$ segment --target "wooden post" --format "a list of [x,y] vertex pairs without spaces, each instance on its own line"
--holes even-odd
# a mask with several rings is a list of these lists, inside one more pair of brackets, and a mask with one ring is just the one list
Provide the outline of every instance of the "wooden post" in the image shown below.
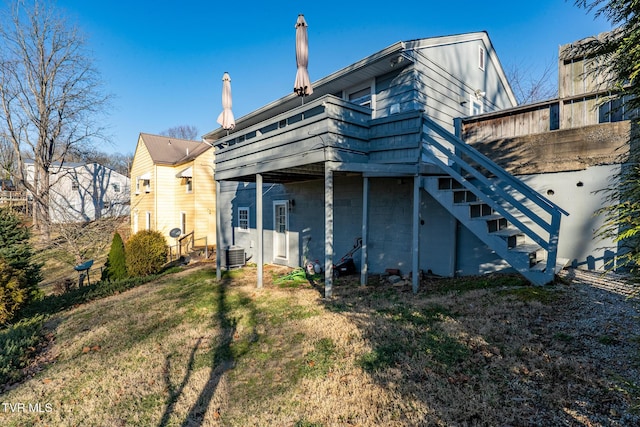
[[419,270],[419,247],[420,221],[419,217],[420,203],[420,174],[415,174],[413,182],[413,204],[412,215],[413,225],[412,246],[413,250],[412,255],[412,286],[414,294],[418,292],[419,282],[420,277]]
[[362,234],[361,263],[361,276],[360,281],[362,286],[367,285],[368,265],[368,255],[367,251],[368,235],[368,204],[369,182],[369,178],[365,176],[363,179],[363,194],[362,199],[363,199],[362,222]]
[[333,195],[333,171],[325,161],[325,293],[324,297],[329,299],[332,295],[333,263]]
[[256,217],[257,239],[257,288],[263,288],[263,252],[264,254],[263,242],[263,178],[262,174],[256,174]]
[[221,185],[221,181],[215,181],[216,189],[216,274],[217,280],[221,280],[221,252],[222,247],[221,216],[221,191],[220,187]]

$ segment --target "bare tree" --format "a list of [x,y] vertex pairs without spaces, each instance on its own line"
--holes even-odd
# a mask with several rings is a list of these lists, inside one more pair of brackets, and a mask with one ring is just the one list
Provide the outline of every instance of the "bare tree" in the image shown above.
[[10,179],[15,172],[16,168],[15,154],[10,142],[4,137],[0,133],[0,179]]
[[557,97],[557,86],[553,78],[557,71],[553,63],[548,63],[539,74],[533,71],[531,66],[525,66],[521,64],[512,65],[506,69],[507,77],[519,104],[528,104]]
[[47,242],[50,247],[59,249],[63,255],[58,258],[69,265],[77,265],[85,261],[98,258],[104,251],[111,242],[114,232],[128,225],[128,216],[124,217],[120,216],[113,216],[111,217],[104,217],[97,220],[86,222],[56,222],[51,224],[52,232],[58,237]]
[[161,132],[160,135],[167,136],[174,138],[189,140],[197,140],[198,134],[198,130],[195,126],[189,125],[179,125],[168,129]]
[[[64,163],[67,154],[72,147],[91,144],[94,139],[101,136],[102,129],[95,118],[97,114],[105,112],[108,97],[103,93],[100,78],[85,47],[84,40],[78,29],[70,25],[52,8],[37,0],[14,0],[8,11],[0,17],[0,106],[2,114],[0,132],[12,147],[17,164],[15,179],[34,196],[34,224],[45,240],[50,236],[49,223],[50,172],[57,162]],[[24,163],[25,155],[33,159],[34,165],[32,176],[28,176]]]
[[91,147],[87,148],[85,148],[81,151],[73,149],[68,152],[66,156],[67,161],[82,163],[97,163],[107,167],[125,176],[129,176],[130,172],[130,167],[133,160],[133,153],[106,153]]

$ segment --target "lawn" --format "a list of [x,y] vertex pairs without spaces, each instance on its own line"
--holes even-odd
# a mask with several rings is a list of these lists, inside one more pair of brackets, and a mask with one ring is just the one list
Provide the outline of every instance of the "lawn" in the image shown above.
[[[564,283],[534,289],[515,276],[429,281],[416,296],[408,286],[373,282],[365,288],[343,278],[334,286],[334,298],[322,299],[321,288],[299,280],[286,268],[268,267],[263,289],[255,289],[255,268],[248,267],[225,274],[219,283],[209,264],[165,276],[144,285],[53,314],[46,321],[49,344],[28,370],[30,377],[0,394],[0,424],[11,426],[70,425],[95,426],[188,426],[208,425],[243,426],[379,426],[566,425],[584,426],[637,425],[640,421],[638,412],[639,344],[637,317],[609,317],[586,324],[575,319],[590,316],[590,304],[613,304],[613,295]],[[615,301],[629,306],[628,313],[636,313],[633,301]]]

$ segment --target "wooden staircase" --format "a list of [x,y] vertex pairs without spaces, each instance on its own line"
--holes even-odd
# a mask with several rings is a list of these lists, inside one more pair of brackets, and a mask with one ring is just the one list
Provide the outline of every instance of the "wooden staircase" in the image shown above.
[[422,139],[422,161],[438,165],[442,170],[443,174],[422,177],[421,186],[457,219],[517,271],[534,284],[543,285],[552,282],[556,272],[565,267],[569,260],[557,258],[557,253],[560,219],[566,212],[516,178],[505,171],[492,161],[424,115]]

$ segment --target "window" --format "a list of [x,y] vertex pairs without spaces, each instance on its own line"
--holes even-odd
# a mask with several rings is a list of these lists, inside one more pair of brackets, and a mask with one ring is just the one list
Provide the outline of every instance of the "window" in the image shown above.
[[120,183],[114,182],[116,183],[112,183],[112,188],[115,193],[120,193],[121,191],[121,187]]
[[559,103],[552,103],[549,107],[550,121],[550,125],[549,130],[557,130],[560,128],[559,107]]
[[191,177],[187,177],[185,180],[186,192],[188,193],[192,193],[193,190],[192,185],[192,179]]
[[150,182],[150,180],[149,179],[145,179],[144,181],[143,179],[143,185],[145,189],[145,192],[148,193],[151,191]]
[[371,91],[371,87],[367,87],[348,94],[348,100],[353,103],[370,108],[372,108],[371,102],[372,100]]
[[485,65],[486,55],[485,50],[483,46],[479,46],[478,53],[478,66],[480,70],[484,71],[485,69]]
[[623,96],[622,98],[610,100],[602,104],[598,109],[599,117],[599,123],[615,122],[632,119],[638,116],[638,111],[629,109],[627,105],[630,98],[629,96]]
[[483,105],[481,101],[474,99],[471,100],[470,111],[470,115],[478,115],[483,113]]
[[249,230],[249,208],[245,207],[239,207],[238,210],[238,230],[242,232],[248,232]]
[[151,228],[151,212],[149,211],[147,211],[145,217],[145,230],[150,230]]
[[72,182],[72,190],[74,191],[78,191],[79,187],[79,186],[78,182]]
[[181,212],[181,214],[180,221],[182,234],[186,234],[187,224],[186,212]]
[[140,192],[140,180],[138,179],[136,179],[136,189],[135,194],[139,194]]
[[134,211],[133,220],[133,234],[137,233],[138,232],[139,224],[138,211],[136,210]]

